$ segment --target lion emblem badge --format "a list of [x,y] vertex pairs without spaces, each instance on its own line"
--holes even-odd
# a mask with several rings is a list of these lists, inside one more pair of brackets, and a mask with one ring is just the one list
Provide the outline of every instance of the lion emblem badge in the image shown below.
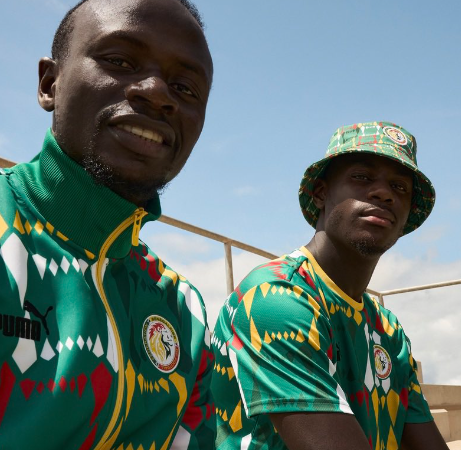
[[407,143],[407,138],[405,134],[401,131],[398,129],[394,127],[386,127],[382,129],[384,132],[391,140],[400,145],[406,145]]
[[380,345],[374,344],[374,355],[376,374],[378,378],[383,379],[388,378],[392,370],[392,362],[388,352]]
[[164,373],[170,373],[177,367],[180,355],[180,350],[178,337],[176,332],[172,325],[167,320],[160,316],[152,315],[145,319],[142,330],[143,344],[146,352],[154,366]]

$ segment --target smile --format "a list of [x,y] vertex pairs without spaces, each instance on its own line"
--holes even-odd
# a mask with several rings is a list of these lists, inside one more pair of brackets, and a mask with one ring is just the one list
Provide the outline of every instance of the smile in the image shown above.
[[128,132],[134,135],[156,143],[163,144],[164,140],[162,136],[155,132],[151,130],[142,128],[138,126],[133,126],[126,124],[117,124],[116,127],[123,130]]

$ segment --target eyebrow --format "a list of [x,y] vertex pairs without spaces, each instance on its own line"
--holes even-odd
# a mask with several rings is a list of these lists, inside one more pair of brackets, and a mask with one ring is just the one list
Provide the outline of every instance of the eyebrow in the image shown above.
[[[149,49],[149,45],[129,33],[121,30],[114,30],[101,38],[100,43],[112,39],[118,40],[124,43],[127,43],[134,47],[137,47],[138,49],[147,53]],[[195,65],[183,60],[178,60],[178,65],[184,69],[191,72],[195,73],[197,75],[205,77],[211,86],[211,80],[203,67]]]

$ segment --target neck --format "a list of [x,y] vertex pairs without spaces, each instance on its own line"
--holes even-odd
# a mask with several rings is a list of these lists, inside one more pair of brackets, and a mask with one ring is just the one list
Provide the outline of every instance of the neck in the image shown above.
[[346,247],[338,245],[330,239],[324,231],[318,231],[306,247],[312,254],[324,271],[334,282],[339,287],[354,300],[361,302],[362,296],[368,286],[372,275],[381,255],[365,256],[349,246]]

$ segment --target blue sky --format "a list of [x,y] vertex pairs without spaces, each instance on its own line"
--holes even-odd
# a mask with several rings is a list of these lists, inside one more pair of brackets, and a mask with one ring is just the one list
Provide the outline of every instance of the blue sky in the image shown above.
[[[461,203],[459,182],[461,121],[461,28],[459,24],[461,5],[457,0],[432,1],[310,0],[277,1],[273,0],[195,0],[207,25],[206,33],[214,60],[215,76],[203,134],[184,170],[165,192],[162,202],[165,214],[278,254],[286,253],[310,240],[313,231],[304,220],[298,206],[297,191],[304,169],[324,155],[330,136],[337,127],[356,122],[383,120],[396,122],[417,136],[419,168],[432,180],[437,192],[436,207],[422,228],[399,241],[380,264],[370,286],[379,290],[461,278],[461,241],[458,230],[461,217]],[[36,100],[37,62],[40,57],[48,55],[54,31],[66,10],[75,3],[70,0],[18,0],[5,3],[0,20],[0,49],[3,59],[1,76],[2,88],[0,135],[0,156],[25,162],[38,152],[52,117],[39,108]],[[421,294],[411,294],[390,300],[387,304],[400,318],[412,341],[417,358],[423,360],[423,369],[430,382],[461,384],[461,378],[449,353],[459,354],[461,333],[455,325],[460,322],[461,288],[449,288]],[[224,298],[222,248],[161,224],[150,224],[143,229],[144,239],[175,268],[179,267],[201,290],[209,307],[211,324]],[[258,261],[254,257],[234,252],[238,264],[236,281]]]

